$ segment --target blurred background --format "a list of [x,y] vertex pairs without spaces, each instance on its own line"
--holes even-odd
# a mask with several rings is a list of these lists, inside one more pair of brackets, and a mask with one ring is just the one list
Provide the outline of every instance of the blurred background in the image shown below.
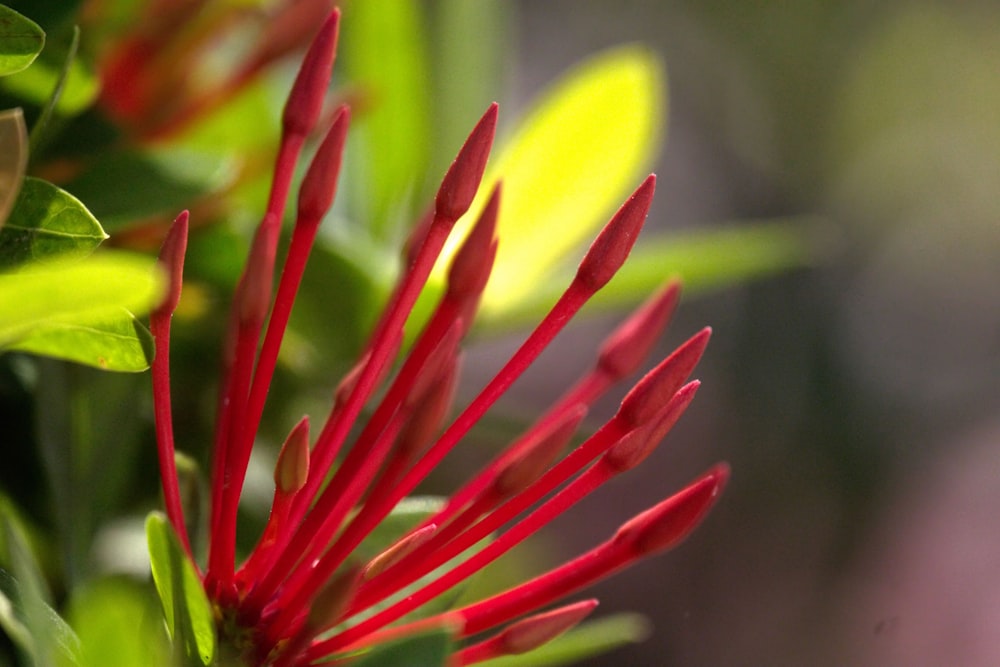
[[696,375],[705,382],[696,402],[654,458],[620,482],[613,499],[594,498],[565,524],[560,550],[572,553],[611,531],[619,520],[719,459],[730,461],[734,476],[718,509],[683,547],[600,586],[601,610],[637,609],[652,616],[656,630],[647,641],[596,661],[592,665],[994,665],[1000,660],[1000,638],[994,631],[1000,609],[1000,544],[994,518],[1000,491],[1000,63],[1000,8],[994,3],[808,1],[792,3],[658,2],[581,3],[568,1],[519,2],[512,35],[519,64],[514,90],[523,97],[589,52],[624,42],[643,42],[668,64],[670,100],[668,138],[658,160],[659,187],[652,221],[672,229],[782,216],[813,216],[822,221],[827,251],[817,266],[685,301],[668,338],[674,344],[703,324],[714,326],[713,342]]
[[[663,446],[643,465],[580,504],[514,558],[512,578],[560,563],[608,538],[622,522],[670,494],[719,460],[728,461],[734,472],[721,502],[686,544],[593,588],[602,615],[636,611],[652,622],[646,639],[590,661],[587,665],[683,666],[1000,665],[1000,533],[994,521],[1000,502],[1000,45],[1000,6],[993,2],[803,0],[795,3],[653,0],[516,2],[437,0],[394,4],[412,7],[428,32],[362,47],[366,27],[343,37],[335,95],[353,104],[361,136],[381,105],[425,106],[428,116],[409,121],[434,129],[415,158],[394,143],[351,145],[344,172],[337,221],[314,260],[262,434],[261,489],[248,491],[246,525],[258,528],[269,497],[267,464],[288,427],[304,410],[319,420],[398,270],[397,247],[464,134],[491,99],[501,101],[504,134],[567,69],[613,46],[640,43],[665,65],[669,103],[652,150],[659,188],[644,238],[703,238],[775,223],[800,245],[795,258],[717,282],[695,274],[675,319],[653,358],[660,359],[704,325],[713,326],[713,340],[695,375],[703,382],[698,397]],[[193,122],[184,106],[157,105],[152,115],[112,83],[108,54],[136,26],[141,2],[29,0],[10,4],[46,27],[55,62],[73,19],[82,22],[81,59],[104,75],[104,92],[85,91],[33,157],[32,172],[65,186],[91,208],[118,247],[153,250],[173,212],[186,205],[195,219],[185,296],[175,324],[174,385],[191,388],[176,398],[181,446],[204,466],[213,405],[211,371],[229,294],[266,193],[280,101],[296,60],[277,58],[262,82],[223,101],[230,112]],[[65,532],[44,551],[56,597],[98,572],[142,569],[141,515],[157,504],[146,375],[109,375],[8,354],[1,359],[2,421],[8,442],[29,442],[66,404],[34,405],[36,387],[81,387],[117,407],[94,425],[107,487],[93,495],[86,484],[55,486],[55,503],[48,496],[54,468],[76,476],[68,455],[5,445],[0,482],[29,525]],[[620,287],[611,303],[585,312],[472,435],[478,444],[449,459],[425,491],[449,490],[589,367],[602,338],[644,294]],[[476,329],[460,391],[460,404],[481,387],[522,339],[532,306],[524,306],[507,325]],[[215,58],[173,61],[178,72],[225,71],[258,28],[229,36]],[[363,78],[391,67],[413,79],[390,100]],[[416,159],[423,181],[372,177],[382,159],[392,169]],[[31,125],[30,89],[0,84],[3,106],[23,105]],[[585,424],[592,430],[615,411],[620,392],[597,405]],[[425,82],[411,55],[426,46],[432,80]],[[327,290],[332,283],[351,295],[330,310]],[[345,31],[365,5],[345,3]],[[178,90],[176,82],[160,77],[162,101]],[[664,254],[662,278],[698,263],[675,267]],[[713,261],[740,264],[740,246]]]

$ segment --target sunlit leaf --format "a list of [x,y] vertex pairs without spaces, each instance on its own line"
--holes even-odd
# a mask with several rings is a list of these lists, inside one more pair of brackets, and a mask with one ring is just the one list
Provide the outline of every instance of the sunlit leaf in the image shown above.
[[146,528],[153,578],[160,597],[169,631],[175,642],[182,646],[188,659],[198,659],[202,665],[211,665],[216,649],[216,642],[212,611],[198,575],[185,553],[165,516],[154,512],[147,517]]
[[665,123],[663,73],[660,63],[647,51],[638,47],[625,47],[602,54],[580,66],[559,83],[524,120],[490,166],[484,186],[465,223],[475,218],[497,179],[503,179],[503,195],[498,226],[499,254],[483,303],[484,311],[495,311],[511,307],[537,289],[539,283],[566,254],[584,244],[637,184],[651,161]]
[[28,140],[22,112],[19,108],[0,112],[0,228],[2,228],[18,196],[28,161]]
[[107,236],[96,219],[78,199],[65,191],[43,180],[29,177],[24,180],[18,198],[5,225],[0,231],[0,268],[6,268],[32,260],[39,260],[61,256],[75,256],[87,254],[99,245]]
[[358,87],[366,106],[353,124],[349,158],[361,158],[346,172],[360,177],[349,183],[357,186],[360,192],[353,202],[360,218],[371,222],[374,236],[383,236],[396,215],[404,214],[404,223],[411,223],[408,209],[400,210],[400,198],[420,193],[426,173],[429,148],[429,71],[420,4],[412,0],[397,0],[390,2],[353,2],[349,8],[349,20],[344,21],[340,60],[352,84]]
[[161,298],[163,286],[162,274],[155,268],[155,259],[124,253],[108,253],[81,261],[44,263],[21,271],[0,275],[0,346],[14,342],[28,334],[32,328],[55,323],[92,322],[101,318],[118,315],[123,307],[136,315],[146,312]]
[[29,334],[10,345],[9,349],[67,360],[105,370],[127,372],[139,372],[147,369],[152,360],[154,352],[154,343],[151,333],[129,311],[122,309],[117,315],[90,321],[55,323],[34,328]]
[[648,635],[650,630],[649,623],[641,616],[633,614],[620,614],[585,623],[567,632],[551,642],[525,654],[505,657],[487,661],[482,663],[483,667],[555,667],[575,664],[585,659],[614,649],[624,645],[641,641]]
[[401,640],[380,645],[351,664],[355,667],[385,667],[389,665],[405,665],[409,667],[444,667],[449,664],[448,659],[452,651],[452,632],[445,628],[419,634]]
[[41,28],[35,23],[22,15],[7,7],[0,5],[0,76],[6,76],[27,68],[35,59],[44,47],[45,35]]

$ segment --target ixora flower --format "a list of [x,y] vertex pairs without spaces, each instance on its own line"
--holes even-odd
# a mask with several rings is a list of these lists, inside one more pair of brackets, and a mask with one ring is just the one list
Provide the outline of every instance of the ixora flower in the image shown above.
[[[499,456],[447,498],[399,522],[406,497],[438,465],[594,293],[607,283],[626,259],[646,217],[656,182],[652,175],[629,197],[590,246],[566,292],[493,379],[447,426],[462,343],[488,279],[496,249],[495,224],[502,197],[498,186],[450,265],[446,290],[394,374],[390,372],[403,340],[403,327],[456,221],[467,212],[480,185],[495,131],[498,106],[492,105],[472,131],[441,183],[430,213],[415,230],[406,248],[407,265],[356,366],[339,384],[332,409],[312,445],[307,417],[293,427],[276,462],[274,500],[269,520],[254,550],[238,565],[235,545],[238,501],[287,321],[318,228],[333,200],[350,113],[340,107],[300,186],[296,219],[276,292],[271,295],[280,225],[299,151],[319,120],[334,58],[339,14],[332,13],[309,49],[286,104],[271,196],[236,290],[223,355],[223,370],[214,445],[207,563],[202,570],[194,563],[181,500],[172,433],[169,368],[170,319],[180,297],[188,214],[177,217],[159,256],[171,279],[167,299],[150,317],[158,351],[152,369],[156,425],[166,516],[149,522],[154,575],[175,642],[202,664],[274,665],[280,667],[320,664],[417,664],[411,655],[398,663],[380,650],[414,638],[443,637],[441,664],[465,665],[532,650],[579,622],[596,607],[596,600],[585,600],[537,613],[596,581],[677,544],[703,519],[727,481],[728,469],[721,463],[674,495],[624,524],[608,541],[560,567],[474,604],[450,608],[444,595],[610,479],[638,465],[672,427],[694,397],[699,382],[687,380],[708,342],[709,329],[698,332],[639,381],[607,422],[569,453],[562,455],[591,403],[613,384],[637,369],[668,320],[680,294],[676,283],[667,284],[608,338],[591,370]],[[362,411],[378,390],[378,399],[362,420]],[[373,553],[373,534],[383,540]]]

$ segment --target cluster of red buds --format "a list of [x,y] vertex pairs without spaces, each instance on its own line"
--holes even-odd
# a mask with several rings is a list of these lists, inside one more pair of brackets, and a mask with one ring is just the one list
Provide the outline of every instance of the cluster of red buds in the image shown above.
[[[492,380],[448,423],[463,338],[469,328],[496,254],[495,227],[502,194],[498,185],[451,264],[446,289],[394,374],[390,372],[403,341],[403,327],[455,223],[467,212],[479,188],[495,132],[498,106],[492,105],[477,124],[444,177],[431,211],[409,238],[404,271],[356,366],[339,384],[332,409],[312,445],[307,417],[294,426],[278,456],[272,512],[258,543],[237,568],[236,542],[237,506],[289,315],[319,226],[333,200],[350,113],[340,107],[301,184],[294,227],[276,291],[272,294],[279,232],[295,164],[305,141],[319,121],[335,55],[338,13],[331,14],[312,43],[287,101],[270,199],[236,290],[224,350],[211,476],[211,506],[207,565],[200,571],[221,638],[249,665],[345,664],[369,646],[439,626],[451,628],[459,641],[509,623],[498,635],[460,643],[451,664],[464,665],[534,649],[580,621],[598,604],[592,599],[537,612],[599,580],[677,544],[700,522],[717,498],[728,477],[728,467],[719,464],[679,492],[624,524],[609,540],[568,563],[488,599],[411,621],[399,619],[469,578],[609,480],[644,461],[685,410],[699,387],[689,376],[708,342],[709,329],[701,330],[648,373],[627,393],[615,415],[573,450],[563,453],[591,404],[612,385],[637,370],[669,319],[679,297],[678,285],[670,283],[637,310],[603,344],[595,365],[521,436],[431,513],[377,557],[358,563],[356,549],[468,433],[592,295],[608,282],[625,260],[647,216],[656,181],[650,175],[617,211],[587,251],[568,289]],[[167,518],[191,556],[175,465],[170,403],[169,342],[171,316],[180,296],[188,225],[186,212],[175,220],[160,255],[170,277],[169,297],[150,317],[158,351],[152,369],[159,456]],[[367,403],[385,383],[365,422],[360,418]]]

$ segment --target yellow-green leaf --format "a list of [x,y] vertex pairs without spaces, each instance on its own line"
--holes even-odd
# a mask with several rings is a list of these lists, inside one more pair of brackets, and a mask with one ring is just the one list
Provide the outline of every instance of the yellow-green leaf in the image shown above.
[[163,276],[155,268],[155,259],[124,253],[109,253],[79,261],[65,261],[34,264],[28,269],[0,275],[0,347],[23,338],[37,327],[58,323],[84,323],[118,315],[122,307],[136,314],[147,312],[161,298],[164,285]]
[[582,64],[561,81],[524,120],[492,163],[478,199],[462,224],[468,225],[477,215],[497,179],[503,179],[503,196],[498,227],[500,241],[497,262],[482,305],[487,312],[504,310],[531,293],[543,278],[572,251],[588,241],[638,183],[661,142],[660,134],[665,124],[664,72],[658,60],[642,47],[628,46],[606,52]]

